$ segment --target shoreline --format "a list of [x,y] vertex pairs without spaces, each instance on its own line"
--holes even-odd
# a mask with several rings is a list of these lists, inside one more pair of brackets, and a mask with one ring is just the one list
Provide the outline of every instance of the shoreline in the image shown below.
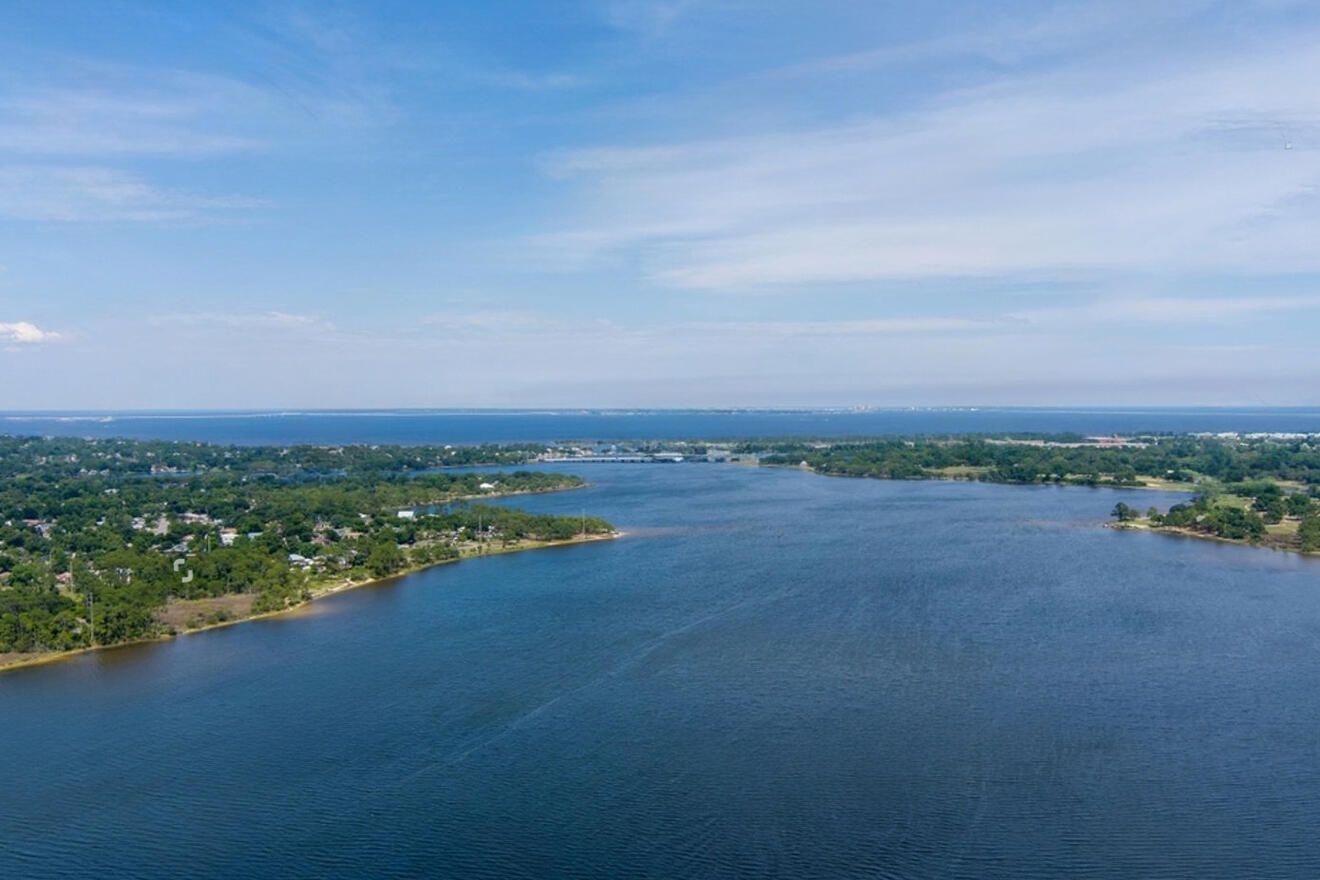
[[757,467],[803,471],[818,476],[851,479],[868,479],[898,482],[924,482],[928,481],[985,483],[983,484],[1025,487],[1103,489],[1175,492],[1194,494],[1199,490],[1192,484],[1173,484],[1157,485],[1150,483],[1135,485],[1103,482],[1092,485],[1084,483],[1064,482],[1044,482],[1034,483],[983,479],[973,475],[931,474],[914,477],[894,477],[859,474],[834,473],[799,464],[757,463]]
[[1223,537],[1177,526],[1154,526],[1148,523],[1127,521],[1129,522],[1107,522],[1103,527],[1121,531],[1136,531],[1210,541],[1226,544],[1293,554],[1303,558],[1320,558],[1320,552],[1311,552],[1266,541],[1253,542],[1241,539]]
[[[911,478],[882,477],[854,474],[838,474],[820,471],[808,466],[785,464],[762,464],[761,467],[794,469],[807,472],[817,476],[912,482],[937,481],[977,482],[992,485],[1027,487],[1034,486],[1068,488],[1150,490],[1191,494],[1197,491],[1194,486],[1179,484],[1151,485],[1135,485],[1103,484],[1091,485],[1072,483],[1018,483],[977,479],[973,477],[957,475],[929,475]],[[1255,542],[1218,536],[1176,526],[1155,526],[1145,522],[1106,522],[1103,527],[1119,530],[1143,531],[1151,533],[1205,540],[1239,546],[1294,554],[1302,558],[1320,558],[1320,551],[1307,551],[1266,540]]]
[[47,652],[0,663],[0,674],[19,669],[49,664],[96,652],[168,641],[202,632],[285,615],[302,610],[322,599],[358,588],[378,585],[437,567],[493,556],[558,547],[571,546],[618,539],[626,536],[626,532],[617,530],[606,534],[581,535],[558,541],[530,541],[408,568],[384,577],[357,581],[349,579],[310,590],[309,598],[283,608],[244,616],[150,637],[104,645],[87,646],[66,651]]

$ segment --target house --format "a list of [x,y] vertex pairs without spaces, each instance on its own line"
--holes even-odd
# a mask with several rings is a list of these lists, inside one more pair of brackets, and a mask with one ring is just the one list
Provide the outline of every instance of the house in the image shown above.
[[412,509],[405,509],[397,511],[397,517],[400,519],[415,519],[416,515],[416,511]]
[[238,535],[237,529],[231,528],[225,528],[220,530],[220,539],[221,545],[227,547],[233,545]]

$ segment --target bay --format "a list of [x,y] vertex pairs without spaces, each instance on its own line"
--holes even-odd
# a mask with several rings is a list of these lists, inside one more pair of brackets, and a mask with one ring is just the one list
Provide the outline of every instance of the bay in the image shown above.
[[463,562],[332,597],[296,614],[0,675],[0,877],[794,877],[1311,877],[1320,873],[1320,701],[1320,563],[1292,555],[1101,527],[1115,500],[1164,505],[1175,497],[1151,492],[822,478],[803,472],[715,464],[576,466],[594,485],[585,491],[514,500],[539,511],[600,513],[629,532],[613,542]]

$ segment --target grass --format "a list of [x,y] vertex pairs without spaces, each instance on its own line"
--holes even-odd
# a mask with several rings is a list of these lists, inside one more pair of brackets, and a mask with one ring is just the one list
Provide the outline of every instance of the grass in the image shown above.
[[991,471],[992,467],[986,466],[956,465],[946,467],[933,469],[933,472],[948,478],[963,478],[983,475]]
[[1141,475],[1136,478],[1145,484],[1144,488],[1163,491],[1195,493],[1201,488],[1190,482],[1169,480],[1165,478]]

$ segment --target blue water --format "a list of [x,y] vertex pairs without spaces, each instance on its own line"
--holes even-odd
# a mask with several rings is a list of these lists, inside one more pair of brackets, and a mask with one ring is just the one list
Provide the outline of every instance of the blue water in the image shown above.
[[[525,507],[606,515],[630,532],[615,542],[463,562],[330,598],[300,614],[0,675],[0,877],[255,877],[1312,878],[1320,875],[1320,563],[1287,554],[1101,528],[1120,491],[832,479],[789,470],[699,464],[578,466],[595,484],[585,491],[517,499]],[[1143,492],[1140,503],[1168,504],[1174,497]]]
[[1279,431],[1320,433],[1320,408],[1166,409],[1090,409],[984,408],[980,409],[902,409],[859,412],[739,410],[574,411],[375,411],[321,412],[0,413],[0,433],[209,441],[228,444],[351,443],[423,444],[427,443],[548,442],[559,440],[616,440],[814,436],[858,436],[1020,432],[1104,434],[1118,432]]

